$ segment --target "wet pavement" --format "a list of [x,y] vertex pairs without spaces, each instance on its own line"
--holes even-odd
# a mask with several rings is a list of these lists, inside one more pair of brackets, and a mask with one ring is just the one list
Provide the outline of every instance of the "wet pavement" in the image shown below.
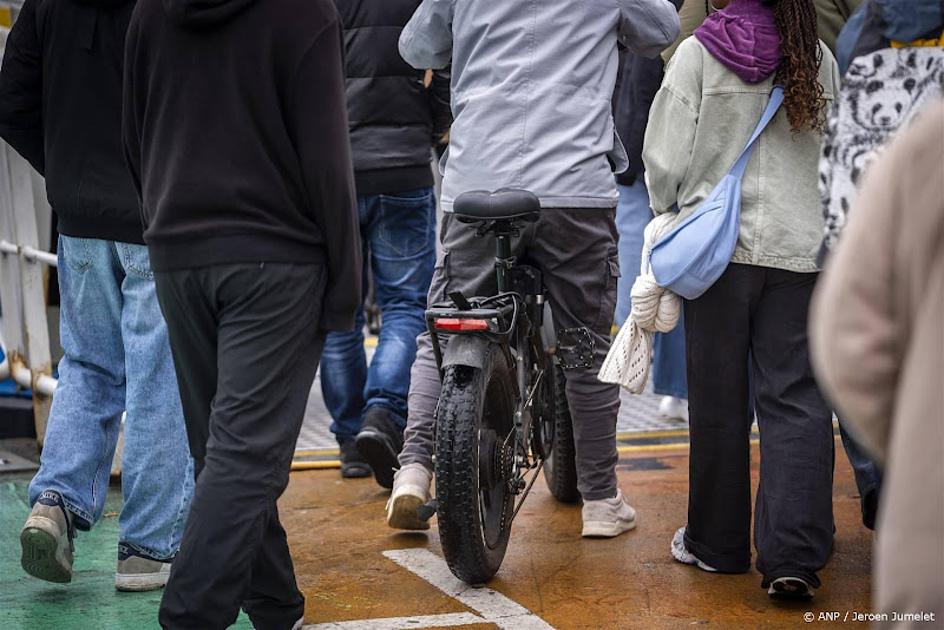
[[[685,448],[658,443],[624,446],[619,473],[622,488],[638,511],[638,529],[613,540],[581,540],[579,507],[555,503],[539,480],[516,521],[505,562],[488,589],[470,589],[451,577],[441,557],[436,525],[426,534],[401,534],[387,528],[382,519],[386,493],[369,479],[342,481],[337,470],[296,471],[279,506],[293,552],[299,583],[307,598],[306,622],[316,628],[372,630],[398,627],[529,628],[675,628],[698,626],[721,628],[791,628],[805,625],[805,611],[869,611],[870,534],[860,524],[855,486],[850,468],[839,451],[834,489],[837,532],[836,550],[829,566],[821,574],[824,584],[813,603],[786,605],[770,602],[756,573],[734,576],[708,574],[673,562],[668,552],[670,537],[686,518],[687,458]],[[3,630],[95,628],[144,630],[155,627],[159,594],[116,594],[112,586],[120,495],[113,487],[106,518],[93,532],[79,537],[75,581],[66,587],[41,583],[25,576],[19,567],[17,532],[27,512],[25,497],[28,475],[0,476],[0,626]],[[250,627],[244,617],[238,627]]]
[[[684,449],[653,454],[643,453],[623,455],[619,473],[622,488],[638,511],[638,529],[613,540],[580,539],[580,507],[557,504],[539,481],[516,521],[507,557],[497,577],[488,586],[539,619],[508,607],[499,609],[499,622],[460,627],[548,627],[533,624],[540,620],[555,628],[677,628],[696,624],[722,628],[790,628],[805,625],[804,612],[869,610],[871,534],[860,525],[855,485],[848,464],[839,452],[834,490],[837,533],[835,555],[821,575],[824,584],[813,603],[785,605],[772,602],[760,587],[760,574],[713,575],[673,562],[668,551],[673,532],[685,522],[688,460]],[[468,591],[449,575],[441,556],[435,524],[428,534],[399,534],[387,529],[382,519],[386,494],[370,480],[342,481],[336,471],[296,472],[281,505],[301,587],[307,595],[306,623],[317,624],[465,613],[484,617],[446,592]],[[383,555],[385,551],[402,549],[430,550],[437,565],[420,570],[433,573],[432,583]],[[406,564],[422,564],[429,556],[418,551],[409,553]],[[380,622],[323,627],[398,627]],[[437,627],[400,622],[403,627]]]

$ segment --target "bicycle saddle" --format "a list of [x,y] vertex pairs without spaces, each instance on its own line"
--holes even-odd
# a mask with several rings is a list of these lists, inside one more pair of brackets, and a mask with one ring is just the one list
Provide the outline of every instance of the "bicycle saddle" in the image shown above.
[[453,210],[458,221],[465,223],[471,223],[485,221],[518,220],[529,222],[537,221],[540,211],[540,201],[533,193],[524,190],[502,189],[494,192],[482,191],[471,191],[462,194],[455,200]]

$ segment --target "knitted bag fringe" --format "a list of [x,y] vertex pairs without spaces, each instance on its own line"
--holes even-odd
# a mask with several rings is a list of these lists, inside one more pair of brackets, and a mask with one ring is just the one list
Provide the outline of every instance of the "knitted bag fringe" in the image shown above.
[[653,351],[653,339],[655,332],[667,333],[674,329],[680,317],[682,302],[678,295],[658,285],[650,269],[649,260],[652,246],[671,230],[677,219],[677,213],[666,213],[656,217],[645,229],[640,274],[636,279],[631,289],[632,309],[629,319],[621,328],[613,342],[597,378],[602,382],[618,384],[634,394],[642,394],[648,381]]

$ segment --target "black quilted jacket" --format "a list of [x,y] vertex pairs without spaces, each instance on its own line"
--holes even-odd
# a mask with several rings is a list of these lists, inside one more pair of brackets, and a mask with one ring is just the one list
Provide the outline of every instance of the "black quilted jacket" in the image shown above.
[[359,195],[402,192],[432,185],[431,149],[448,130],[451,120],[449,101],[449,73],[435,72],[431,83],[427,88],[424,72],[415,70],[403,61],[398,52],[398,41],[401,31],[419,5],[421,0],[335,0],[343,24],[346,59],[346,91],[357,191]]

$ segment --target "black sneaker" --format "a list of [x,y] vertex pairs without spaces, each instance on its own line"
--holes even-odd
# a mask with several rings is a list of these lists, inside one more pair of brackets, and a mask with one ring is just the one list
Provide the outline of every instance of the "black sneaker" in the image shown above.
[[364,459],[360,453],[354,439],[346,440],[340,444],[341,474],[343,478],[362,478],[370,476],[372,473],[370,466]]
[[403,445],[403,432],[391,418],[391,412],[381,407],[371,407],[366,411],[362,428],[356,438],[357,447],[372,469],[378,484],[387,489],[392,489],[395,470],[398,466],[398,456]]

